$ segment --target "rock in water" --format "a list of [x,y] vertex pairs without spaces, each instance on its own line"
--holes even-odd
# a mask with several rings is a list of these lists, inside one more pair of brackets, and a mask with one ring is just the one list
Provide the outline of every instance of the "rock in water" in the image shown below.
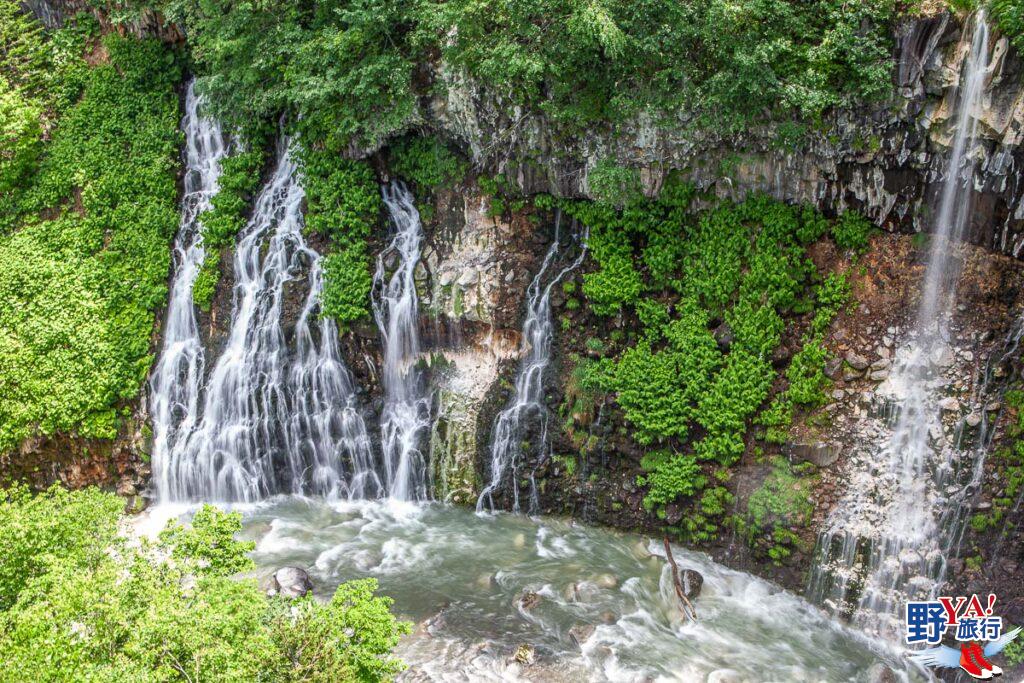
[[291,598],[296,598],[304,596],[312,591],[313,584],[307,572],[301,568],[295,567],[283,567],[275,572],[273,576],[273,585],[276,593],[284,597]]
[[529,591],[524,591],[518,599],[518,606],[524,611],[528,612],[539,606],[542,601],[542,597],[537,593]]
[[730,669],[719,669],[710,673],[706,679],[707,683],[741,683],[744,681],[738,671]]
[[680,571],[680,578],[683,591],[687,598],[692,601],[698,597],[701,591],[704,579],[700,573],[691,569],[685,569]]
[[595,631],[595,626],[587,624],[577,624],[569,629],[568,634],[570,638],[577,646],[582,647],[585,642],[592,636]]

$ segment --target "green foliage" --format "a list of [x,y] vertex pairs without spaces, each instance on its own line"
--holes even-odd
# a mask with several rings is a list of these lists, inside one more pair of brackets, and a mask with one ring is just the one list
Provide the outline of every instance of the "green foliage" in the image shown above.
[[391,601],[373,595],[377,585],[372,579],[343,584],[329,603],[323,606],[310,596],[294,602],[265,596],[253,579],[232,579],[227,575],[252,566],[245,554],[253,545],[232,540],[239,526],[238,516],[207,507],[195,515],[190,528],[172,524],[156,545],[130,543],[116,532],[122,500],[95,490],[70,492],[55,488],[34,498],[23,489],[7,490],[0,499],[0,545],[6,553],[0,581],[0,680],[185,682],[198,680],[279,682],[389,679],[401,666],[389,655],[401,634],[409,632],[409,624],[396,622],[389,610]]
[[231,0],[163,0],[150,4],[163,11],[169,19],[183,23],[201,76],[197,84],[221,119],[247,128],[254,121],[272,122],[280,112],[291,112],[289,119],[307,142],[324,141],[331,149],[341,149],[351,142],[372,147],[403,127],[416,108],[410,80],[415,62],[407,35],[412,3],[401,1],[334,0],[316,3],[297,3],[284,0],[242,4]]
[[213,298],[221,276],[220,265],[220,253],[216,251],[211,251],[206,254],[203,263],[193,282],[192,295],[193,301],[202,311],[210,312]]
[[849,249],[861,253],[866,250],[870,235],[874,227],[868,219],[858,213],[846,212],[832,225],[832,236],[839,248],[845,250]]
[[[155,311],[165,302],[170,258],[168,244],[178,225],[175,182],[180,141],[177,85],[181,72],[173,54],[156,40],[137,40],[110,35],[102,43],[109,61],[82,72],[77,66],[55,67],[54,74],[71,72],[70,80],[81,78],[81,98],[60,112],[40,153],[38,168],[26,182],[8,218],[20,217],[9,233],[0,235],[0,379],[0,452],[8,451],[33,433],[76,432],[87,437],[112,437],[116,433],[119,404],[135,396],[144,382],[151,360],[149,349]],[[84,44],[80,33],[71,33],[49,42],[54,62],[65,64],[64,46]]]
[[160,543],[173,549],[172,557],[179,561],[196,560],[205,573],[216,576],[229,576],[255,567],[246,554],[255,548],[255,543],[234,540],[234,535],[241,530],[241,514],[236,512],[226,513],[213,506],[206,504],[196,513],[188,527],[173,521],[160,533]]
[[382,209],[382,202],[373,171],[366,162],[347,159],[332,151],[302,148],[299,157],[307,203],[306,230],[330,239],[331,245],[323,261],[324,283],[321,301],[323,314],[343,325],[351,323],[367,316],[369,312],[369,295],[372,284],[367,241]]
[[[744,455],[748,423],[769,397],[777,373],[770,361],[783,336],[786,313],[810,308],[809,284],[816,273],[804,247],[829,231],[830,223],[810,207],[791,207],[760,195],[739,204],[725,204],[694,217],[688,211],[693,189],[670,179],[659,202],[633,198],[618,210],[608,203],[562,203],[568,212],[590,227],[590,252],[599,269],[583,275],[583,289],[594,312],[601,315],[635,313],[644,331],[639,340],[603,368],[602,389],[613,393],[639,445],[670,444],[681,454],[688,441],[692,448],[686,458],[647,458],[643,482],[649,486],[646,504],[653,508],[673,501],[673,487],[678,487],[676,495],[695,495],[682,482],[692,480],[692,464],[727,468]],[[823,401],[825,349],[819,332],[796,354],[786,375],[790,389],[757,419],[770,428],[770,439],[779,441],[791,421],[794,404],[816,405]],[[811,326],[823,332],[848,295],[849,287],[844,276],[831,276],[815,290],[818,308]],[[725,320],[722,346],[711,329]],[[659,292],[657,299],[642,296],[646,288]]]
[[767,115],[799,115],[813,119],[830,106],[883,96],[890,86],[890,28],[897,4],[889,0],[848,3],[832,0],[793,2],[789,0],[697,0],[685,3],[656,0],[567,3],[557,0],[504,3],[493,0],[433,1],[422,4],[420,41],[438,46],[446,62],[464,69],[511,100],[544,111],[557,122],[579,128],[600,121],[618,121],[644,110],[671,113],[688,106],[697,109],[705,126],[735,130]]
[[719,536],[719,522],[729,511],[734,504],[735,498],[724,486],[718,486],[705,490],[693,511],[683,517],[681,524],[684,538],[691,542],[705,543],[716,540]]
[[772,470],[762,485],[748,498],[747,515],[742,526],[751,545],[764,551],[774,562],[779,563],[791,554],[791,547],[798,543],[799,539],[792,529],[805,526],[809,523],[813,509],[808,481],[795,477],[786,459],[774,458]]
[[851,295],[851,287],[846,273],[833,273],[828,274],[825,279],[818,287],[816,293],[817,302],[815,315],[812,321],[811,329],[813,334],[820,335],[826,331],[835,317],[843,307],[847,305]]
[[1019,52],[1024,52],[1024,5],[1018,0],[988,0],[988,5],[991,11],[992,16],[999,28],[1010,40]]
[[212,252],[232,245],[238,232],[245,226],[247,215],[252,198],[257,189],[265,159],[264,151],[258,149],[236,152],[221,160],[221,172],[218,178],[218,190],[211,200],[211,208],[200,215],[204,244],[207,250]]
[[74,493],[55,485],[44,494],[32,495],[25,486],[16,485],[0,492],[0,557],[0,612],[10,609],[26,585],[48,571],[57,562],[71,568],[80,567],[98,561],[116,534],[116,519],[124,505],[121,500],[93,489]]
[[391,145],[389,151],[390,168],[397,175],[415,184],[418,189],[424,192],[457,182],[464,177],[468,169],[468,163],[435,137],[405,136]]
[[618,166],[613,161],[606,159],[601,159],[589,173],[588,178],[590,193],[595,200],[617,207],[621,207],[628,203],[635,201],[641,194],[640,178],[637,169]]
[[829,384],[829,380],[824,374],[824,365],[828,354],[819,335],[805,340],[801,349],[794,355],[786,372],[788,383],[787,396],[795,404],[816,407],[823,405],[826,401],[825,390]]
[[410,630],[407,623],[396,623],[390,611],[391,599],[374,597],[377,586],[377,579],[363,579],[341,584],[327,605],[320,605],[313,596],[308,596],[288,606],[279,605],[272,626],[272,636],[276,647],[288,664],[288,670],[281,680],[327,682],[339,680],[370,681],[388,679],[402,670],[401,662],[386,655],[398,644],[399,637]]
[[[1016,666],[1024,662],[1024,643],[1019,639],[1013,639],[1004,649],[1002,654],[1010,666]],[[1013,625],[1007,625],[1006,630],[1012,630]]]
[[645,506],[650,509],[657,505],[662,505],[673,502],[679,497],[691,497],[707,485],[707,477],[702,474],[700,466],[692,455],[686,455],[664,451],[650,451],[644,457],[641,464],[648,474],[638,478],[638,485],[650,487],[644,501]]

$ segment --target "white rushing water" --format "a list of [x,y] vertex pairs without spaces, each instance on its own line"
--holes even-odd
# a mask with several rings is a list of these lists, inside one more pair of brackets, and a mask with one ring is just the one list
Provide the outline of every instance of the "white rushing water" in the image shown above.
[[[502,487],[510,483],[513,511],[520,511],[519,488],[519,468],[524,462],[524,445],[535,447],[538,463],[547,457],[548,437],[548,412],[544,401],[543,386],[544,372],[550,363],[553,332],[551,316],[550,296],[552,289],[565,275],[579,266],[586,254],[585,243],[576,259],[562,270],[544,286],[543,282],[559,251],[561,213],[556,216],[555,235],[540,268],[527,290],[527,310],[522,332],[521,351],[522,356],[515,380],[513,396],[509,405],[496,417],[492,432],[490,474],[490,481],[480,494],[477,503],[477,512],[495,511],[494,494]],[[525,443],[530,436],[534,443]]]
[[[243,514],[243,537],[256,541],[257,578],[285,565],[307,569],[319,598],[329,598],[342,581],[371,577],[378,579],[381,594],[393,597],[396,616],[419,623],[413,634],[403,639],[397,653],[409,667],[400,679],[448,681],[700,681],[711,680],[836,682],[875,680],[872,668],[883,662],[895,671],[898,680],[920,680],[895,653],[830,619],[802,599],[756,577],[718,565],[703,554],[676,547],[672,550],[680,569],[700,572],[704,584],[695,602],[697,623],[687,620],[680,611],[661,544],[641,536],[575,524],[566,520],[502,514],[481,517],[466,509],[433,503],[411,503],[392,500],[335,502],[299,497],[276,497],[257,504],[236,506]],[[534,648],[533,664],[518,664],[512,656],[523,643]],[[155,530],[167,508],[156,508],[147,520]]]
[[211,197],[216,193],[221,161],[227,152],[227,144],[218,122],[200,115],[201,100],[195,93],[194,82],[187,85],[182,129],[185,137],[185,172],[180,224],[174,247],[174,275],[163,333],[163,347],[150,377],[150,411],[153,427],[153,466],[156,489],[162,493],[171,489],[172,456],[194,429],[198,415],[200,387],[204,372],[204,349],[200,339],[193,298],[193,285],[205,259],[199,215],[211,207]]
[[[160,501],[254,501],[276,493],[304,493],[332,498],[373,497],[382,491],[374,470],[369,438],[357,408],[349,372],[340,359],[335,324],[319,316],[319,300],[322,287],[321,256],[308,246],[303,235],[302,205],[304,196],[287,142],[282,145],[274,174],[256,200],[252,218],[240,234],[234,254],[233,308],[228,339],[205,385],[201,414],[187,439],[172,443],[159,466],[167,472],[158,483]],[[284,309],[304,280],[305,293],[294,329],[287,335],[282,323]]]
[[[422,374],[417,366],[420,350],[418,326],[419,317],[415,275],[423,239],[422,225],[412,194],[404,184],[396,180],[381,189],[394,232],[390,245],[378,256],[373,288],[373,309],[384,347],[383,376],[384,402],[380,422],[383,457],[388,495],[399,500],[427,500],[427,462],[422,448],[430,423],[430,399],[423,385]],[[397,267],[388,280],[386,264],[393,259]]]
[[[818,556],[812,574],[809,595],[818,601],[830,603],[839,611],[853,615],[855,622],[892,634],[899,622],[898,614],[907,599],[933,599],[944,581],[947,559],[961,533],[963,500],[973,489],[956,480],[956,460],[980,454],[960,453],[960,445],[943,439],[940,419],[944,369],[949,366],[949,325],[955,297],[955,282],[959,274],[959,259],[955,250],[969,218],[974,181],[973,149],[977,130],[977,112],[988,72],[989,32],[982,10],[975,19],[958,94],[953,142],[938,207],[914,330],[896,355],[893,373],[879,391],[892,397],[895,415],[888,437],[883,436],[873,471],[853,480],[850,489],[833,514],[826,533],[819,539]],[[977,464],[971,469],[980,476]]]

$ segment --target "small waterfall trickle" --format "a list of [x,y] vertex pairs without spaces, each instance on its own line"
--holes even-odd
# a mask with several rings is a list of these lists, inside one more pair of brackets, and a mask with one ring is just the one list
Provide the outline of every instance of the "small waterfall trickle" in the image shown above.
[[[395,231],[390,245],[378,256],[373,288],[374,315],[382,337],[384,349],[382,380],[384,391],[384,404],[380,421],[383,456],[388,494],[394,499],[418,501],[428,499],[426,458],[422,450],[430,423],[430,399],[424,387],[422,374],[417,366],[420,350],[418,327],[419,317],[415,275],[423,239],[422,225],[412,194],[404,184],[396,180],[382,188],[382,195]],[[393,257],[397,262],[396,269],[387,281],[385,263]]]
[[905,600],[934,598],[944,579],[948,555],[963,523],[953,519],[972,489],[957,478],[958,445],[946,443],[942,433],[939,402],[944,362],[948,355],[949,321],[953,308],[959,265],[954,249],[967,225],[974,183],[973,149],[977,130],[976,110],[980,105],[989,59],[989,30],[982,10],[974,20],[973,36],[959,88],[954,137],[933,231],[915,329],[906,345],[898,353],[888,385],[900,403],[891,435],[880,450],[875,471],[855,481],[832,515],[826,532],[820,537],[809,588],[810,597],[852,615],[856,622],[885,632],[893,630],[896,615]]
[[[548,412],[544,402],[543,387],[543,375],[550,362],[553,331],[551,316],[550,295],[553,287],[567,274],[579,266],[586,254],[586,240],[584,236],[581,252],[573,262],[564,268],[544,287],[543,280],[559,252],[561,213],[556,215],[555,235],[540,268],[527,290],[527,307],[521,342],[522,359],[515,379],[514,392],[511,402],[496,418],[492,432],[490,481],[477,500],[477,512],[494,511],[494,493],[510,479],[514,512],[520,511],[519,490],[519,467],[523,461],[524,441],[532,436],[541,461],[546,458]],[[536,427],[536,432],[530,433],[531,427]]]
[[[382,490],[373,468],[370,441],[357,407],[349,372],[340,359],[335,323],[318,316],[322,283],[321,256],[308,246],[303,235],[302,206],[304,195],[287,142],[283,143],[275,171],[257,199],[251,219],[239,236],[233,262],[235,278],[230,334],[206,385],[201,420],[184,443],[179,442],[167,455],[167,473],[159,492],[161,501],[253,501],[278,493],[308,494],[336,498],[376,497]],[[294,284],[304,276],[308,287],[295,327],[293,349],[282,323]]]
[[217,191],[220,163],[227,151],[226,141],[217,122],[200,115],[201,100],[195,93],[194,82],[187,85],[182,129],[185,136],[185,172],[180,224],[174,247],[174,275],[163,333],[163,346],[150,378],[150,410],[153,427],[153,464],[156,487],[161,492],[170,490],[171,456],[187,438],[196,424],[201,381],[204,373],[204,349],[200,339],[193,300],[193,285],[206,257],[198,216],[211,207],[210,200]]

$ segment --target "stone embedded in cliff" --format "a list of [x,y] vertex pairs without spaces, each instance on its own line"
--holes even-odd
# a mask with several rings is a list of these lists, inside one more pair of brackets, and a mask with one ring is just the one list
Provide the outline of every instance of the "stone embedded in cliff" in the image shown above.
[[273,575],[272,587],[274,594],[289,598],[296,598],[305,596],[313,591],[313,584],[307,572],[301,568],[288,566],[277,570]]
[[734,333],[730,325],[726,322],[723,322],[714,330],[713,335],[721,351],[728,351],[734,341]]
[[960,403],[958,399],[954,397],[944,397],[939,403],[940,409],[944,412],[959,412],[960,408]]
[[829,467],[838,460],[839,450],[836,446],[818,442],[814,443],[789,442],[784,447],[784,452],[793,462],[807,462],[819,467]]
[[855,370],[860,371],[866,370],[869,366],[869,360],[865,357],[852,351],[847,353],[845,357],[846,363]]

